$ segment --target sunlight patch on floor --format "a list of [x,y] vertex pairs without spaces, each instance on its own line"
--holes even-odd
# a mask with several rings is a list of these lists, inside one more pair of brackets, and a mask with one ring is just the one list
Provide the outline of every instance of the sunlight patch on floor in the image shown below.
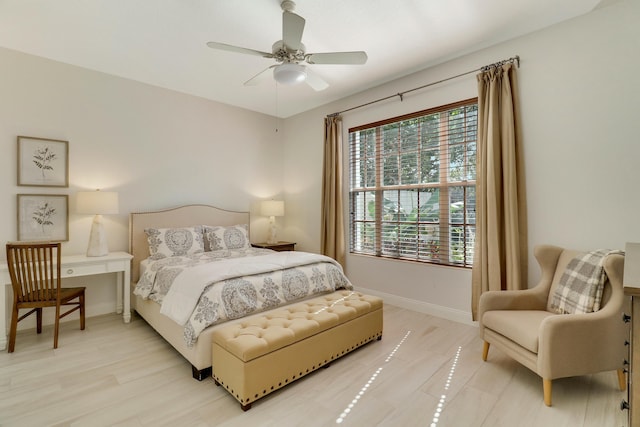
[[[356,395],[348,406],[344,410],[336,420],[336,424],[341,424],[352,410],[368,389],[373,383],[384,368],[381,365],[375,372],[368,381],[361,389]],[[411,333],[411,331],[407,331],[407,332],[400,342],[396,346],[388,355],[384,362],[388,363],[406,340]]]
[[446,393],[449,390],[455,371],[462,347],[458,347],[458,349],[454,358],[452,364],[444,389],[444,394],[441,395],[439,402],[433,416],[432,422],[429,427],[436,427],[442,413],[447,396]]

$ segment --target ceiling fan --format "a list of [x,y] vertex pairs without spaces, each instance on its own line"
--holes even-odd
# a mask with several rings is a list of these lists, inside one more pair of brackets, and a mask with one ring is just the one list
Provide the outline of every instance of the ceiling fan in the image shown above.
[[305,24],[305,19],[294,13],[295,3],[289,0],[285,0],[280,3],[283,11],[282,29],[282,39],[273,44],[271,53],[215,42],[208,42],[206,46],[215,49],[258,56],[271,59],[275,59],[276,63],[262,71],[243,84],[248,86],[257,84],[269,69],[273,69],[274,79],[279,83],[293,85],[304,81],[317,92],[326,89],[328,84],[305,64],[344,64],[355,65],[367,63],[367,54],[363,51],[315,53],[306,53],[305,45],[301,42]]

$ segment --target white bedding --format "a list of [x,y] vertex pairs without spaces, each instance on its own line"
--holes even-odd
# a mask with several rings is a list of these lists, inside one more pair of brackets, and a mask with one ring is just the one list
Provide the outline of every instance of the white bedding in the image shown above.
[[321,263],[331,263],[339,267],[338,263],[329,257],[317,254],[301,252],[276,252],[254,257],[229,258],[223,262],[213,262],[197,265],[184,270],[175,278],[171,287],[163,299],[161,313],[168,316],[177,323],[184,326],[188,321],[196,306],[205,288],[210,284],[236,278],[279,271],[300,266]]
[[330,257],[302,252],[275,252],[268,250],[250,248],[245,250],[208,252],[186,256],[172,257],[154,261],[146,261],[143,274],[133,293],[162,304],[161,312],[185,327],[184,336],[187,345],[192,345],[201,331],[208,326],[286,304],[301,298],[334,291],[338,289],[353,289],[352,285],[344,275],[341,266]]

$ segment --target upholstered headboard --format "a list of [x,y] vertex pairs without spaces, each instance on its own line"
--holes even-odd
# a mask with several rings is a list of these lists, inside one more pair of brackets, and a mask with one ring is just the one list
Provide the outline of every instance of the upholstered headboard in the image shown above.
[[159,211],[147,212],[135,212],[130,214],[129,225],[129,251],[133,256],[131,272],[131,283],[136,284],[139,278],[139,263],[149,257],[149,249],[146,235],[144,231],[147,228],[160,228],[183,227],[198,225],[214,225],[228,226],[240,224],[249,224],[250,217],[248,212],[230,211],[207,205],[187,205]]

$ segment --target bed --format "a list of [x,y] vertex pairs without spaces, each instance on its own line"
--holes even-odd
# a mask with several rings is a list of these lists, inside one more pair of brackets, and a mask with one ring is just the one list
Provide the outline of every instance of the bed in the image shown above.
[[[184,325],[177,322],[185,319],[184,309],[177,313],[168,302],[169,295],[181,301],[186,297],[174,289],[182,289],[186,282],[195,284],[195,279],[213,267],[219,275],[215,282],[225,283],[225,291],[216,291],[219,285],[208,283],[200,287],[211,294],[224,294],[230,281],[240,281],[245,284],[250,280],[272,283],[267,269],[270,264],[282,262],[284,268],[291,268],[280,273],[283,278],[292,271],[299,275],[302,268],[310,270],[317,264],[301,267],[304,256],[317,262],[320,255],[288,252],[277,253],[266,249],[253,248],[233,249],[216,247],[216,236],[221,236],[221,230],[237,232],[236,228],[249,224],[249,213],[226,210],[206,205],[188,205],[159,211],[131,213],[129,222],[130,242],[129,250],[133,256],[131,269],[132,275],[133,306],[136,312],[150,325],[192,365],[193,378],[201,380],[211,375],[212,357],[212,332],[223,325],[223,319],[217,319],[215,323],[202,329],[202,316],[198,317],[195,309]],[[251,308],[257,313],[296,303],[341,289],[352,289],[352,285],[344,275],[338,264],[327,258],[326,264],[321,264],[328,281],[321,286],[314,285],[308,294],[291,292],[283,298],[276,298],[263,292],[266,287],[260,289],[262,303]],[[166,257],[154,242],[153,236],[163,230],[204,227],[204,251],[195,253],[172,253]],[[167,286],[166,294],[155,298],[151,297],[146,286],[158,276],[165,271],[177,283],[181,279],[180,286]],[[224,263],[233,264],[233,269],[242,272],[241,280],[237,280],[229,274],[221,271]],[[236,321],[242,314],[220,308],[218,312],[229,314],[229,319]],[[250,263],[252,270],[257,267],[266,266],[250,277],[245,270]],[[228,295],[240,300],[244,298],[242,291],[228,291]],[[198,332],[195,338],[188,325],[194,325]],[[208,300],[202,296],[198,302],[198,307]],[[248,227],[246,227],[246,239],[248,243]],[[280,305],[274,305],[273,300],[278,300]],[[182,272],[169,274],[177,269]],[[310,277],[314,284],[316,279]]]

